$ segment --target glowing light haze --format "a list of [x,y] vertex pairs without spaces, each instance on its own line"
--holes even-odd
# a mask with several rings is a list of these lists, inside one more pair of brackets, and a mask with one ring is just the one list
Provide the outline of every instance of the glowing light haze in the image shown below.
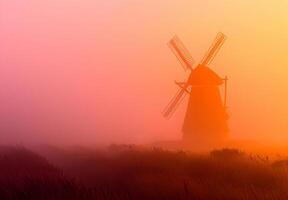
[[211,66],[221,76],[228,75],[228,102],[230,117],[230,128],[232,137],[252,138],[262,140],[284,141],[288,139],[288,59],[288,1],[258,1],[244,0],[240,1],[214,0],[183,1],[169,0],[140,0],[136,1],[120,0],[99,1],[95,0],[0,0],[0,120],[0,141],[21,143],[32,142],[82,143],[117,142],[146,142],[155,140],[180,138],[185,105],[183,105],[169,122],[161,117],[161,111],[178,87],[172,81],[185,79],[185,73],[165,43],[176,33],[180,36],[196,60],[200,60],[218,31],[224,32],[228,39]]

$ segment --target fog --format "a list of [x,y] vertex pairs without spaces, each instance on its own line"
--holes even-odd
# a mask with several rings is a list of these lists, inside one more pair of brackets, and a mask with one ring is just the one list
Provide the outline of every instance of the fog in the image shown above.
[[176,33],[182,38],[196,60],[200,60],[218,31],[223,31],[229,38],[210,67],[222,76],[229,75],[228,87],[229,124],[231,137],[263,141],[283,142],[288,139],[287,132],[288,107],[285,105],[288,100],[287,58],[286,54],[288,49],[287,6],[286,0],[275,3],[268,1],[255,2],[247,0],[239,2],[232,1],[176,1],[172,0],[144,1],[115,0],[111,1],[73,0],[48,0],[44,1],[34,0],[0,0],[0,133],[0,143],[28,144],[32,143],[73,144],[143,143],[161,140],[181,139],[181,127],[187,102],[180,106],[174,117],[168,121],[162,117],[161,112],[177,89],[174,80],[183,80],[187,76],[165,43]]

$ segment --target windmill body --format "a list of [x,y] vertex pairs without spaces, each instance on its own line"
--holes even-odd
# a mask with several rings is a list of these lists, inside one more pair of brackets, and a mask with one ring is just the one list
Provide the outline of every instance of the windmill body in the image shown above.
[[[183,140],[186,142],[196,142],[207,143],[216,142],[223,139],[227,136],[228,131],[226,107],[226,84],[227,78],[223,79],[220,77],[212,70],[208,66],[216,55],[225,40],[225,34],[219,33],[205,56],[197,67],[193,69],[193,61],[188,51],[177,37],[174,37],[169,43],[169,45],[177,57],[186,69],[190,69],[190,74],[188,80],[185,82],[180,83],[176,82],[176,84],[180,86],[178,93],[173,98],[165,109],[163,113],[165,117],[170,117],[187,94],[189,95],[189,99],[182,130],[183,134]],[[222,101],[220,90],[220,86],[225,83],[224,101]]]
[[218,141],[226,137],[228,129],[227,126],[227,117],[226,110],[222,102],[222,99],[220,93],[219,86],[223,84],[223,80],[214,72],[207,67],[203,66],[199,66],[194,70],[192,71],[190,80],[189,81],[190,87],[191,87],[189,99],[182,130],[183,134],[183,139],[186,141],[193,141],[209,142]]

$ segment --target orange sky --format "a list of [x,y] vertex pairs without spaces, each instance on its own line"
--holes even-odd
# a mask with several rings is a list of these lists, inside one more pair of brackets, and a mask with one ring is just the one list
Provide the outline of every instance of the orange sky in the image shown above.
[[0,117],[1,141],[13,141],[19,143],[30,141],[67,142],[75,143],[80,142],[144,142],[162,139],[181,138],[180,130],[184,114],[185,104],[181,106],[173,118],[168,121],[162,118],[161,111],[177,89],[174,80],[182,80],[187,76],[174,56],[166,45],[167,41],[176,33],[181,37],[195,59],[200,60],[218,31],[223,32],[229,37],[211,66],[220,76],[228,75],[228,101],[230,120],[231,137],[239,137],[263,140],[284,141],[288,139],[288,75],[288,57],[284,54],[288,53],[288,2],[284,0],[272,1],[258,1],[244,0],[240,1],[210,0],[193,1],[160,0],[156,2],[151,0],[113,0],[108,1],[82,0],[48,0],[44,1],[34,0],[0,0],[0,57]]

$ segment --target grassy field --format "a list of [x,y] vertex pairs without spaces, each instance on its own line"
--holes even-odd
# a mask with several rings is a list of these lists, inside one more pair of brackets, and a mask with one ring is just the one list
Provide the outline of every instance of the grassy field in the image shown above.
[[37,154],[22,147],[0,147],[0,199],[38,199],[78,199],[143,200],[155,199],[168,200],[189,200],[273,200],[277,199],[282,200],[288,199],[288,160],[271,160],[267,157],[263,156],[249,155],[234,149],[226,149],[216,150],[204,155],[194,154],[181,151],[176,152],[159,149],[142,149],[131,146],[114,146],[104,150],[94,150],[82,148],[64,149],[49,147]]

